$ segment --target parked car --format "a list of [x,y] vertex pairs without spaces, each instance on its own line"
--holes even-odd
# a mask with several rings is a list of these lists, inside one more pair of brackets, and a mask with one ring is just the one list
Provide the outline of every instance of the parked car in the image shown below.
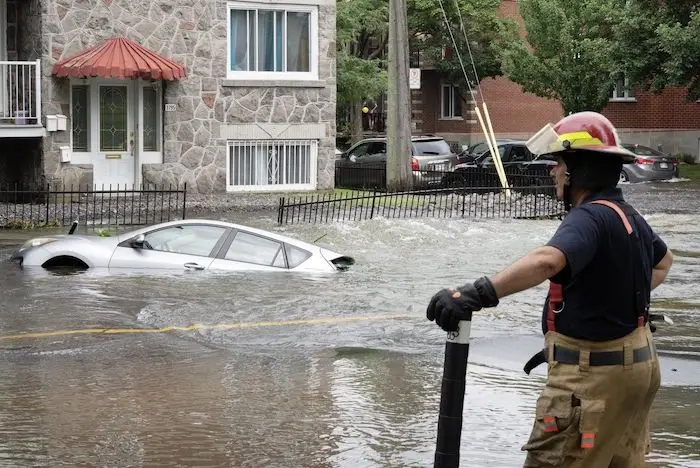
[[[490,152],[488,145],[486,141],[481,141],[470,146],[465,150],[461,152],[458,156],[459,164],[474,164],[477,159],[485,154]],[[496,143],[497,145],[511,141],[514,141],[511,139],[505,138],[503,139],[496,139]]]
[[[335,185],[346,187],[384,187],[386,178],[387,146],[387,139],[383,137],[363,139],[352,146],[337,159],[335,163],[337,177]],[[410,157],[414,188],[427,188],[440,185],[442,173],[453,171],[457,164],[457,155],[451,151],[449,144],[442,137],[430,136],[413,136],[411,140],[411,152]]]
[[[520,186],[518,187],[545,185],[553,185],[549,172],[556,162],[549,160],[539,159],[532,153],[528,149],[525,141],[515,140],[497,140],[497,148],[510,186]],[[443,186],[448,187],[469,187],[496,188],[501,186],[492,156],[485,143],[486,150],[477,155],[472,163],[459,164],[452,174],[446,174],[443,178]]]
[[637,157],[635,162],[624,164],[620,177],[620,182],[635,182],[672,179],[679,176],[679,169],[678,160],[662,152],[646,146],[626,143],[621,146],[634,153]]
[[263,230],[236,224],[213,220],[193,219],[162,223],[128,232],[114,237],[107,237],[71,234],[42,236],[28,241],[12,254],[11,259],[23,266],[35,266],[50,269],[56,267],[124,269],[208,270],[237,271],[251,270],[266,271],[280,271],[329,272],[346,269],[355,262],[353,258],[295,239]]

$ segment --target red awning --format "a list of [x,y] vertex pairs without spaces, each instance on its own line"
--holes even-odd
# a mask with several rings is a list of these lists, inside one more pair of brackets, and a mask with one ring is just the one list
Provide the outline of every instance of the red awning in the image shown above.
[[163,80],[178,80],[186,77],[186,72],[183,66],[150,50],[145,48],[137,43],[124,38],[113,38],[102,44],[91,47],[73,56],[62,60],[54,65],[52,75],[59,77],[72,77],[79,78],[94,77],[128,79]]

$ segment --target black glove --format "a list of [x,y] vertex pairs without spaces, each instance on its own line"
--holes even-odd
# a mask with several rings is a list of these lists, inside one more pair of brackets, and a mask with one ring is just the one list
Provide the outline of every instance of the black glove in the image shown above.
[[467,284],[458,288],[443,289],[433,296],[428,306],[426,315],[429,320],[434,321],[445,331],[457,331],[460,320],[471,320],[472,312],[477,311],[484,307],[495,307],[499,301],[491,281],[486,277],[481,277],[472,284]]

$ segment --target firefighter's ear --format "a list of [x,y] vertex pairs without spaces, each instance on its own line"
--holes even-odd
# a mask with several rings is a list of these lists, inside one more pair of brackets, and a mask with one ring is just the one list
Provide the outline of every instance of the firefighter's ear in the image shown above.
[[565,177],[564,184],[568,186],[569,184],[570,186],[570,174],[567,170],[567,172],[565,172]]

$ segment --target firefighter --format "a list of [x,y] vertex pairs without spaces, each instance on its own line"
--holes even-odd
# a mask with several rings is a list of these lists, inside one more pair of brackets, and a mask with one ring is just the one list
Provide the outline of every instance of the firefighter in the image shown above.
[[542,327],[546,346],[525,365],[526,373],[541,363],[548,363],[547,382],[536,404],[534,425],[529,439],[522,449],[527,452],[524,467],[643,467],[648,447],[648,414],[660,384],[660,371],[649,322],[650,292],[665,279],[673,261],[671,252],[641,216],[624,200],[620,189],[616,188],[623,163],[634,161],[634,155],[620,146],[616,130],[605,116],[592,112],[580,112],[565,117],[554,126],[548,125],[527,142],[531,152],[556,160],[557,164],[551,171],[558,198],[564,201],[567,214],[547,245],[535,249],[492,277],[481,277],[472,284],[440,291],[433,296],[427,309],[427,317],[446,331],[455,331],[465,312],[498,305],[500,299],[551,280],[543,312]]

